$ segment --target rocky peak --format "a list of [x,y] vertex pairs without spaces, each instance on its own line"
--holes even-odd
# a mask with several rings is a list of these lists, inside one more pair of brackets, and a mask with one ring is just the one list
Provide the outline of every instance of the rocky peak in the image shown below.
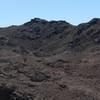
[[93,19],[88,23],[93,25],[94,24],[100,24],[100,18],[93,18]]
[[39,18],[35,18],[30,20],[32,21],[30,22],[42,22],[40,23],[44,22],[48,22],[49,21]]
[[44,24],[48,22],[48,21],[43,19],[37,18],[33,18],[35,19],[31,19],[30,23],[43,23]]
[[39,24],[45,24],[49,21],[43,19],[37,18],[33,18],[35,19],[32,19],[28,22],[23,24],[26,25],[31,25],[36,23]]

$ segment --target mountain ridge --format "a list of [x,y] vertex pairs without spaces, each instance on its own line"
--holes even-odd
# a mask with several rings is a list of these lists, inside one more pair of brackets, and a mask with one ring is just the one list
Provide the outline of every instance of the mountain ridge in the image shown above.
[[[6,31],[8,31],[9,45],[9,43],[13,45],[18,45],[20,44],[19,41],[22,42],[28,41],[31,43],[26,43],[28,48],[29,49],[33,49],[34,52],[38,54],[39,54],[42,50],[44,54],[46,52],[48,53],[52,51],[50,50],[46,50],[49,48],[53,48],[52,46],[56,45],[56,49],[57,47],[56,43],[57,44],[59,43],[58,48],[63,48],[65,50],[70,49],[68,50],[74,49],[82,50],[87,47],[87,45],[92,45],[88,43],[96,44],[94,43],[98,42],[99,44],[99,39],[98,35],[100,19],[98,18],[94,18],[88,22],[86,23],[80,24],[77,26],[72,25],[68,23],[65,21],[48,21],[43,19],[37,18],[35,18],[30,21],[19,26],[15,26],[9,27],[5,29],[6,28],[1,29],[1,31],[0,33],[8,35]],[[10,40],[10,39],[16,41],[16,43],[11,41]],[[65,45],[65,47],[59,47],[61,45]],[[58,53],[63,52],[63,50],[61,51],[58,50]],[[82,42],[86,43],[86,45],[84,45],[84,47]],[[11,37],[9,39],[9,33]],[[55,52],[54,53],[55,55],[56,50],[54,49]],[[22,43],[21,47],[23,45]],[[26,48],[25,45],[24,48]],[[45,50],[42,49],[46,48],[45,49]],[[89,33],[92,32],[91,34]],[[3,29],[3,33],[2,31]],[[37,51],[34,51],[35,50]]]

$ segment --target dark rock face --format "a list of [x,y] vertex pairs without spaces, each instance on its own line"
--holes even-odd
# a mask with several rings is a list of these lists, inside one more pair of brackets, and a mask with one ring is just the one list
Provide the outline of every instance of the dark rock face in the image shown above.
[[0,87],[0,100],[11,100],[11,97],[13,90],[9,89],[11,88]]
[[100,100],[100,44],[100,20],[99,18],[95,18],[91,20],[91,21],[87,23],[83,23],[77,26],[72,25],[64,21],[47,21],[43,19],[37,18],[36,18],[31,20],[31,21],[19,26],[13,26],[6,28],[0,28],[0,100],[67,100],[65,99],[72,100]]

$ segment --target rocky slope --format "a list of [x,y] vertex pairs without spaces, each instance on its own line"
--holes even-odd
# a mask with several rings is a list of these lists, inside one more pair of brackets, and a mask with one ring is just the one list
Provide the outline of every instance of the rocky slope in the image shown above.
[[31,20],[31,21],[19,26],[12,26],[5,28],[0,28],[0,100],[100,100],[100,44],[100,20],[99,18],[95,18],[90,21],[86,23],[83,23],[77,26],[72,25],[64,21],[47,21],[42,19],[36,18]]

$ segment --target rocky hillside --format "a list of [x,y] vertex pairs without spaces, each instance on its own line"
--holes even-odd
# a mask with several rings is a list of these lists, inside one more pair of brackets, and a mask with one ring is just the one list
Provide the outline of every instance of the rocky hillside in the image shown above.
[[65,22],[67,21],[49,21],[42,19],[36,18],[31,20],[31,21],[19,26],[12,26],[4,28],[0,28],[0,100],[100,100],[100,44],[100,20],[99,18],[95,18],[90,21],[86,23],[83,23],[77,26],[71,25],[72,24]]

